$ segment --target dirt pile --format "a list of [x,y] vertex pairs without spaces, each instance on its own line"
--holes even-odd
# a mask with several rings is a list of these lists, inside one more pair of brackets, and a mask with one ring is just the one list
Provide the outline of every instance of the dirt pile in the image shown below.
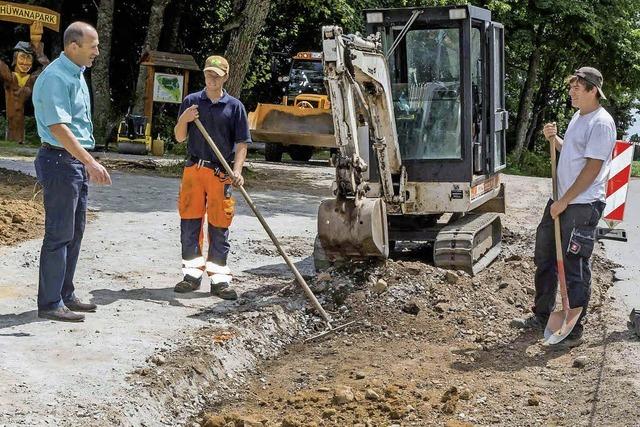
[[34,238],[42,234],[44,223],[44,211],[40,189],[37,185],[35,178],[19,172],[0,169],[0,246],[17,244],[22,241]]
[[[533,297],[533,236],[507,232],[501,257],[475,278],[461,272],[439,269],[410,257],[387,261],[385,265],[353,267],[349,270],[331,270],[316,277],[312,285],[338,324],[357,319],[357,325],[320,341],[290,346],[281,358],[265,363],[239,399],[221,397],[223,404],[197,420],[205,426],[337,426],[512,425],[562,424],[577,419],[587,420],[594,404],[593,384],[597,382],[598,371],[594,366],[599,354],[597,347],[587,345],[568,351],[549,350],[540,345],[540,332],[523,329],[523,319],[529,315]],[[593,342],[598,331],[605,291],[612,284],[611,263],[596,255],[594,262],[592,303],[586,326],[587,340]]]

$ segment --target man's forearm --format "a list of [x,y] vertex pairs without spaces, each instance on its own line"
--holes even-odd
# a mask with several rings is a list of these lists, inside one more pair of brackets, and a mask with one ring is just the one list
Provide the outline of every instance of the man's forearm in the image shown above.
[[594,181],[598,175],[602,166],[603,162],[602,160],[592,159],[588,158],[587,162],[574,182],[562,197],[561,200],[568,204],[585,191]]
[[234,172],[241,174],[244,162],[246,160],[248,148],[248,143],[237,143],[236,147],[234,159]]
[[174,128],[174,135],[177,142],[180,143],[184,142],[187,138],[188,130],[188,123],[183,123],[179,119]]
[[94,160],[92,156],[81,145],[66,124],[58,124],[49,126],[50,131],[58,142],[61,143],[66,150],[77,159],[86,165]]

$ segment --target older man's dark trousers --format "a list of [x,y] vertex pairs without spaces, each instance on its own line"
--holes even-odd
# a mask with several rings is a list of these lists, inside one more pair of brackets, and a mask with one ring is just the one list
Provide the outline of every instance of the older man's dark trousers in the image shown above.
[[[581,322],[586,313],[591,293],[591,263],[590,258],[594,249],[596,228],[605,206],[603,202],[598,201],[588,204],[571,204],[560,216],[562,248],[570,308],[583,307],[583,311],[576,329],[582,330]],[[536,267],[535,282],[536,290],[534,312],[541,320],[545,321],[554,309],[558,282],[554,230],[554,222],[550,214],[550,206],[554,202],[550,199],[547,204],[541,221],[537,229],[534,259]]]
[[39,310],[48,310],[62,306],[64,302],[75,298],[73,280],[85,226],[88,189],[88,178],[84,165],[65,151],[48,148],[41,148],[34,162],[38,179],[43,188],[45,215],[45,232],[40,257],[38,304]]

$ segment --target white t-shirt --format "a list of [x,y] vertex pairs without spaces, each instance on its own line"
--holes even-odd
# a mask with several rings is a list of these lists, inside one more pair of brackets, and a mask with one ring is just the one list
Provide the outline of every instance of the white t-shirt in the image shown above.
[[610,114],[602,107],[590,113],[581,116],[579,111],[575,113],[570,122],[565,135],[557,169],[558,185],[558,197],[562,197],[573,184],[586,164],[587,158],[603,160],[604,162],[597,177],[587,189],[573,200],[569,204],[590,203],[599,200],[605,202],[605,185],[609,175],[611,156],[616,140],[616,129],[614,121]]

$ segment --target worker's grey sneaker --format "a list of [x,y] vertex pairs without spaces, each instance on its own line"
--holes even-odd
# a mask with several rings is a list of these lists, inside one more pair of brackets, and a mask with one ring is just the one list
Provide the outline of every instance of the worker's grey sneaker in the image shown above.
[[201,280],[187,275],[183,279],[183,280],[177,283],[174,288],[174,292],[179,293],[187,293],[192,292],[199,289]]
[[72,322],[80,322],[84,321],[85,317],[84,315],[76,313],[70,310],[66,306],[62,306],[55,309],[49,310],[38,310],[38,317],[41,318],[57,321]]
[[71,300],[63,302],[67,308],[72,311],[79,312],[95,312],[97,308],[97,305],[92,303],[85,303],[81,302],[79,298],[74,298]]
[[238,296],[236,291],[227,283],[219,283],[215,284],[211,283],[211,294],[219,297],[226,300],[237,300]]

